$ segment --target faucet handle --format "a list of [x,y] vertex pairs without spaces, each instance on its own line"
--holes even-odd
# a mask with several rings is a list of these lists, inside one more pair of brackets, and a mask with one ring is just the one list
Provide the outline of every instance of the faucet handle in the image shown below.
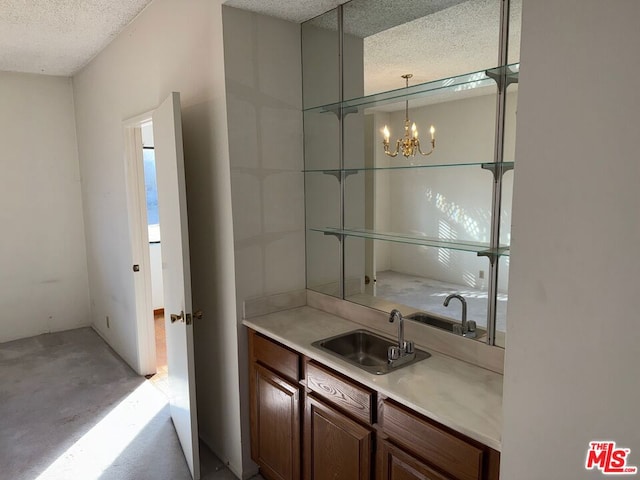
[[476,321],[470,320],[467,323],[468,331],[471,332],[475,332],[477,327]]
[[391,361],[397,360],[399,359],[401,354],[400,349],[399,347],[394,345],[395,346],[389,346],[388,349],[388,360]]
[[414,353],[414,342],[412,341],[405,341],[404,344],[404,351],[407,355],[408,354]]

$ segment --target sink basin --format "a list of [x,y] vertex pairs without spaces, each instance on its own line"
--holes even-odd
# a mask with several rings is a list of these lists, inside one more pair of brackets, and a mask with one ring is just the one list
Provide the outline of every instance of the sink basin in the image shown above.
[[378,375],[386,373],[427,358],[431,354],[415,348],[416,355],[414,359],[398,366],[391,366],[387,359],[388,347],[398,345],[395,341],[379,336],[368,331],[361,329],[314,342],[312,346],[319,348],[367,371]]
[[[405,319],[409,319],[450,332],[454,333],[458,335],[462,335],[461,323],[454,320],[448,320],[448,319],[435,316],[422,312],[417,312],[405,317]],[[487,333],[484,329],[476,327],[476,336],[479,337]]]

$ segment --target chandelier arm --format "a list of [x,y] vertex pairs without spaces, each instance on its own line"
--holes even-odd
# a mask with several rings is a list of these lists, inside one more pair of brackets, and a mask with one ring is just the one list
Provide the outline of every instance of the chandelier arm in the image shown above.
[[416,143],[418,151],[421,155],[426,156],[432,154],[435,148],[435,140],[432,140],[431,143],[432,146],[430,151],[426,153],[425,153],[421,150],[421,146],[419,140],[416,139]]
[[[418,133],[415,123],[411,124],[409,117],[409,99],[407,95],[405,99],[405,111],[404,136],[396,141],[395,151],[391,152],[389,146],[390,145],[389,138],[390,134],[386,124],[383,130],[384,138],[383,142],[384,152],[387,156],[396,157],[400,152],[405,157],[415,156],[418,151],[423,156],[429,156],[435,149],[434,126],[431,127],[431,150],[426,153],[422,151],[420,143],[418,139]],[[409,89],[409,79],[414,76],[411,74],[405,74],[401,76],[405,81],[405,88]]]
[[396,147],[394,152],[391,152],[389,148],[389,144],[387,142],[383,142],[384,144],[384,153],[389,156],[392,157],[396,157],[398,154],[400,144],[400,140],[396,140]]

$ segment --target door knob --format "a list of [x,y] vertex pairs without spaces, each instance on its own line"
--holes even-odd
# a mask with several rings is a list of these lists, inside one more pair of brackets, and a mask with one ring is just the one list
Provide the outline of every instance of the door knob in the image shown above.
[[186,316],[186,324],[188,325],[192,325],[193,318],[194,319],[200,319],[203,317],[203,313],[201,310],[197,310],[192,314],[187,313]]
[[175,323],[176,321],[180,321],[184,322],[185,320],[184,311],[181,311],[179,315],[177,314],[171,314],[170,317],[171,323]]

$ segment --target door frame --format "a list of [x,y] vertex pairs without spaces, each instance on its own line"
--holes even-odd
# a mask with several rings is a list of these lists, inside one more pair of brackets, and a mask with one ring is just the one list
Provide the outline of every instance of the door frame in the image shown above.
[[123,125],[127,203],[131,251],[131,269],[135,265],[139,265],[140,270],[133,275],[135,302],[135,311],[137,355],[137,374],[142,375],[156,374],[156,359],[155,328],[153,310],[150,263],[150,254],[147,221],[146,192],[144,177],[142,138],[141,126],[152,121],[152,110],[124,121]]

